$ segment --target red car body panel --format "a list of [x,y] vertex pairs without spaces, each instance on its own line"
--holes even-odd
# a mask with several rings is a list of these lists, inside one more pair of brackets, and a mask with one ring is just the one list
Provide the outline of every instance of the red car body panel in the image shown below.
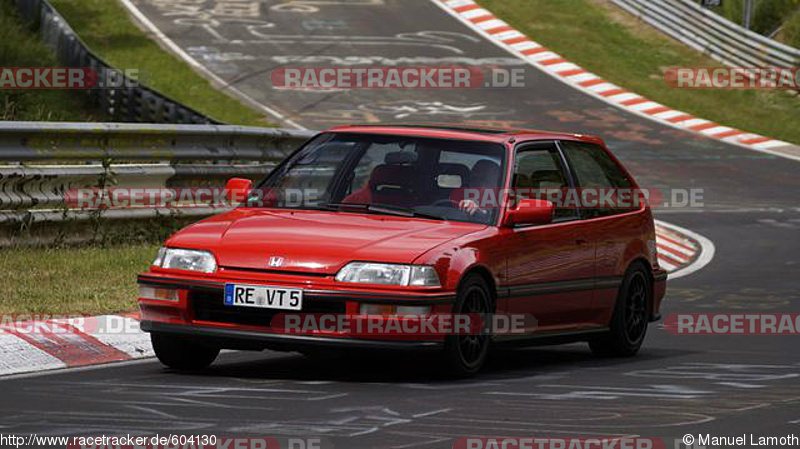
[[[268,328],[201,320],[194,314],[190,302],[198,289],[219,290],[227,282],[304,288],[310,304],[318,299],[345,301],[347,313],[357,313],[359,303],[432,304],[434,312],[450,312],[458,287],[465,274],[477,271],[491,281],[497,313],[528,313],[539,321],[532,335],[607,329],[612,316],[622,277],[634,261],[642,261],[649,267],[653,282],[651,318],[657,318],[665,292],[666,272],[659,267],[654,250],[655,232],[651,210],[645,206],[638,210],[616,215],[522,228],[502,227],[503,213],[493,225],[362,214],[356,212],[241,208],[195,223],[170,237],[164,246],[211,251],[217,259],[219,271],[211,274],[161,269],[155,266],[138,278],[140,283],[179,288],[179,302],[140,299],[143,327],[152,329],[152,323],[169,323],[193,328],[188,334],[200,328],[250,330],[269,334]],[[581,135],[526,131],[490,133],[420,127],[343,126],[328,131],[338,133],[379,134],[493,142],[504,144],[507,154],[506,187],[510,181],[515,149],[521,142],[579,140],[604,146],[601,139]],[[337,282],[333,277],[347,262],[362,261],[434,265],[442,287],[410,287],[365,285]],[[286,260],[280,270],[265,269],[266,256],[279,253]],[[326,335],[330,337],[349,337],[345,335]]]
[[437,222],[399,217],[323,211],[264,209],[237,209],[228,213],[192,225],[169,239],[166,244],[173,247],[210,250],[215,255],[220,267],[264,268],[265,248],[253,242],[269,242],[269,252],[285,257],[282,270],[302,273],[335,274],[349,261],[375,261],[407,263],[431,248],[460,236],[487,227],[479,224],[452,222]]

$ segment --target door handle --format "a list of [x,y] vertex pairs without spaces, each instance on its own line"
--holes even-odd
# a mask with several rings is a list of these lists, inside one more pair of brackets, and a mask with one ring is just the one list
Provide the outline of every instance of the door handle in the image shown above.
[[577,239],[576,242],[579,245],[584,245],[588,244],[588,241],[584,239]]

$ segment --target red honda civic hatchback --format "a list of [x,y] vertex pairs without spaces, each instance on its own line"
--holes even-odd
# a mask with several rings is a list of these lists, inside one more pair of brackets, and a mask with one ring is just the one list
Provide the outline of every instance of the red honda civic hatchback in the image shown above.
[[[598,201],[608,189],[618,197],[639,187],[600,139],[581,135],[531,131],[422,126],[342,126],[320,133],[286,159],[255,187],[246,179],[230,179],[226,193],[241,200],[233,210],[192,224],[168,238],[149,270],[138,277],[142,328],[150,334],[159,361],[175,369],[200,369],[212,364],[221,349],[280,350],[310,353],[363,350],[440,350],[442,368],[457,376],[473,375],[483,366],[490,346],[505,344],[550,344],[586,341],[595,354],[630,357],[640,349],[650,321],[657,320],[668,277],[657,261],[654,221],[646,201]],[[351,327],[311,327],[302,332],[286,332],[292,317],[342,316],[375,323],[459,314],[480,317],[484,324],[467,332],[382,332],[379,325],[363,333]],[[517,327],[502,332],[487,324],[499,316],[510,317]]]

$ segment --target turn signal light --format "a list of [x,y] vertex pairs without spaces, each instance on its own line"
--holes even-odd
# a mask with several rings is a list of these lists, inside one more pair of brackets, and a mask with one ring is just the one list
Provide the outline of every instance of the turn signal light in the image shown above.
[[179,301],[179,291],[175,289],[171,289],[159,288],[147,286],[139,286],[139,298],[144,299],[156,300],[173,301]]

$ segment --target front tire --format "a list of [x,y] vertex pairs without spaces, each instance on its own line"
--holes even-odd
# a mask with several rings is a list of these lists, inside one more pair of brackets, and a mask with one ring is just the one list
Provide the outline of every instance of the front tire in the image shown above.
[[[474,376],[483,366],[488,355],[491,338],[485,327],[480,333],[472,335],[448,335],[445,340],[444,355],[443,361],[446,372],[453,377],[462,378]],[[481,276],[471,275],[463,281],[459,289],[457,299],[453,309],[453,314],[480,314],[485,321],[493,310],[491,298],[487,283]]]
[[649,276],[641,264],[636,264],[629,269],[622,283],[611,322],[610,331],[607,335],[596,340],[589,341],[589,345],[593,353],[599,356],[610,357],[627,357],[635,355],[639,350],[645,338],[648,326],[652,292],[652,287]]
[[151,333],[151,340],[155,353],[160,362],[168,367],[179,370],[198,370],[206,368],[212,364],[220,352],[220,348],[213,348],[191,341],[185,337],[161,334],[157,333]]

